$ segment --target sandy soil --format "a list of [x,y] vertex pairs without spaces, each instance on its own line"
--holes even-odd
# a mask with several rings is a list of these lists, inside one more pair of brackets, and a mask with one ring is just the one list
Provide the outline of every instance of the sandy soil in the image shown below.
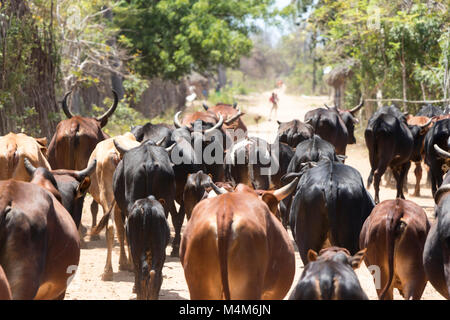
[[[136,295],[132,293],[132,289],[134,281],[134,276],[131,272],[118,270],[119,251],[117,241],[114,249],[112,258],[114,273],[113,281],[102,281],[101,277],[106,259],[106,244],[103,232],[99,241],[91,241],[86,237],[88,249],[82,249],[79,267],[69,287],[65,298],[74,300],[91,299],[109,300],[122,299],[135,299]],[[330,103],[329,97],[318,97],[294,96],[286,95],[283,90],[278,90],[280,101],[277,115],[273,120],[260,123],[249,127],[249,135],[258,136],[272,142],[275,136],[278,125],[274,120],[289,121],[295,118],[302,120],[307,111],[321,106],[325,103]],[[172,248],[169,244],[167,250],[168,256],[163,270],[164,278],[160,294],[160,300],[178,299],[189,299],[189,293],[184,277],[184,273],[179,258],[173,258],[169,256]],[[357,144],[348,146],[347,151],[348,158],[345,163],[358,169],[366,182],[370,169],[367,150],[362,139],[357,137]],[[249,112],[263,115],[268,119],[271,106],[269,99],[271,91],[260,95],[243,97],[241,103]],[[421,188],[422,197],[414,197],[410,194],[406,195],[407,199],[414,201],[425,209],[431,222],[433,222],[434,203],[431,194],[430,188],[426,186],[423,178]],[[370,299],[377,299],[373,278],[366,266],[364,264],[356,271],[363,288]],[[422,299],[444,299],[428,282]],[[380,194],[380,200],[392,199],[395,197],[395,190],[382,186]],[[296,272],[294,281],[295,285],[303,270],[303,264],[296,250]],[[89,228],[91,224],[91,215],[87,204],[83,213],[82,223]],[[415,179],[411,169],[408,178],[409,183],[408,187],[411,194],[414,190],[413,184]],[[395,299],[402,299],[399,293],[395,289]],[[92,199],[88,196],[86,200],[88,205]],[[374,195],[373,186],[369,191]]]

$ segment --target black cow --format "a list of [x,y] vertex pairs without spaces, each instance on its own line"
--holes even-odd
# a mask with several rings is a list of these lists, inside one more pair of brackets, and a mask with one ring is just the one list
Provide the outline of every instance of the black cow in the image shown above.
[[447,299],[450,299],[450,196],[450,175],[446,174],[442,186],[436,191],[435,196],[436,209],[435,213],[436,219],[429,232],[425,244],[423,255],[423,262],[426,274],[429,281],[438,292]]
[[288,300],[369,300],[361,286],[358,278],[354,270],[359,267],[363,259],[366,249],[362,250],[351,256],[349,252],[345,248],[331,247],[320,250],[319,255],[313,250],[308,250],[308,264],[306,265],[298,282],[291,294]]
[[310,163],[304,166],[300,172],[287,174],[286,178],[293,176],[301,176],[290,210],[290,226],[304,265],[308,262],[307,253],[310,248],[317,252],[328,242],[333,246],[345,247],[351,254],[355,254],[359,248],[359,236],[363,223],[374,207],[373,199],[364,187],[361,175],[357,170],[344,164],[327,159],[323,159],[309,169]]
[[351,110],[341,110],[336,107],[330,108],[326,105],[327,109],[320,108],[309,111],[305,114],[305,123],[309,124],[314,128],[314,133],[320,135],[322,139],[328,141],[334,145],[336,150],[336,154],[345,155],[347,144],[352,144],[356,143],[356,139],[354,136],[354,125],[359,121],[355,116],[356,112],[360,110],[364,105],[364,101],[361,100],[360,104]]
[[131,132],[136,138],[137,142],[142,142],[147,140],[158,141],[164,139],[162,146],[166,148],[171,146],[174,142],[172,139],[172,133],[175,127],[165,124],[153,124],[149,122],[144,125],[140,125],[132,127]]
[[397,184],[397,197],[404,199],[403,188],[405,177],[411,165],[410,160],[413,154],[414,148],[414,138],[406,122],[405,116],[397,109],[391,106],[375,112],[369,120],[368,125],[365,131],[365,139],[366,145],[369,151],[369,158],[371,166],[371,171],[368,180],[367,187],[369,188],[373,179],[375,191],[375,202],[379,204],[379,188],[381,177],[389,166],[392,170]]
[[299,143],[312,137],[314,133],[313,127],[310,125],[302,122],[299,120],[295,119],[289,122],[283,122],[277,121],[278,125],[279,125],[277,135],[279,143],[280,142],[288,144],[290,147],[295,148]]
[[[311,138],[300,143],[296,147],[295,153],[290,162],[286,171],[286,173],[293,173],[300,172],[305,163],[312,162],[317,162],[323,158],[327,158],[333,161],[339,161],[343,160],[343,156],[336,154],[334,147],[332,144],[316,135],[313,135]],[[289,210],[292,200],[293,195],[291,194],[280,202],[280,209],[284,226],[287,226]]]
[[124,217],[127,217],[135,201],[153,195],[158,199],[164,199],[164,206],[166,218],[170,212],[175,230],[175,236],[172,246],[173,248],[172,255],[177,255],[181,238],[180,232],[183,221],[177,211],[175,205],[176,188],[175,183],[175,174],[167,150],[160,146],[156,146],[153,141],[148,140],[139,146],[127,151],[122,148],[114,141],[116,149],[120,152],[122,160],[119,163],[113,175],[113,184],[115,200]]
[[428,105],[423,105],[422,107],[416,115],[417,116],[425,116],[429,118],[431,118],[435,116],[443,115],[445,113],[438,107],[434,106],[430,104],[426,104]]
[[431,176],[432,190],[433,196],[437,189],[442,183],[442,179],[444,172],[443,167],[446,163],[447,156],[443,153],[435,149],[435,144],[442,150],[446,151],[450,150],[450,119],[444,119],[436,122],[433,126],[427,133],[425,137],[424,147],[425,155],[425,162],[430,168]]
[[227,180],[232,182],[235,186],[240,183],[245,184],[259,190],[267,190],[281,187],[281,178],[286,172],[294,153],[293,149],[286,144],[277,142],[276,140],[274,144],[270,144],[263,139],[255,137],[250,137],[244,139],[233,145],[233,147],[227,151],[225,161],[225,168]]
[[163,279],[162,270],[166,257],[166,248],[170,239],[170,231],[163,206],[156,200],[154,196],[150,195],[149,197],[137,200],[130,209],[130,213],[125,226],[127,238],[134,266],[135,278],[135,287],[138,300],[157,300]]
[[24,166],[33,181],[45,185],[47,190],[53,190],[52,194],[58,199],[71,216],[76,224],[77,228],[80,226],[81,221],[83,204],[86,193],[90,185],[90,176],[96,168],[96,160],[93,161],[88,167],[83,170],[69,170],[61,169],[48,171],[48,169],[41,167],[35,168],[27,158],[24,158]]

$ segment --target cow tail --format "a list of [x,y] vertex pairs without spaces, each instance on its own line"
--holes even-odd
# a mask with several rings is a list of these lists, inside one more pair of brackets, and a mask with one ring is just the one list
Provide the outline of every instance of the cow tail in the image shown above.
[[108,221],[113,218],[111,215],[116,204],[115,200],[114,199],[110,208],[106,214],[104,214],[99,223],[91,230],[90,235],[97,235],[108,225]]
[[399,224],[399,222],[403,215],[404,211],[400,206],[399,199],[395,199],[395,207],[393,210],[389,210],[387,217],[386,226],[386,242],[388,257],[388,262],[389,274],[388,281],[385,286],[381,292],[380,296],[380,300],[383,300],[393,280],[394,272],[394,261],[396,233],[396,228]]
[[[329,226],[338,226],[337,215],[337,210],[336,206],[338,198],[338,185],[337,181],[333,180],[333,163],[334,162],[330,161],[330,178],[328,182],[328,189],[324,190],[324,194],[326,206],[328,212]],[[334,238],[334,230],[330,228],[331,238]],[[333,239],[329,239],[331,244]]]
[[223,289],[223,295],[226,300],[230,300],[230,292],[228,278],[228,247],[231,231],[231,226],[233,222],[233,211],[225,208],[217,214],[217,222],[218,246],[219,262],[220,264],[221,278]]

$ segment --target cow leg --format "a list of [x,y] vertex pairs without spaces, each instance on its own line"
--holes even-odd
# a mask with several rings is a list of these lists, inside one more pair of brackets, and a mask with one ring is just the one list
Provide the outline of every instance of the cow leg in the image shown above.
[[114,241],[114,229],[113,225],[108,225],[105,233],[107,245],[107,255],[106,264],[104,269],[104,273],[102,275],[102,280],[105,281],[112,281],[113,279],[112,259],[111,259]]
[[125,239],[124,218],[122,212],[118,207],[116,204],[114,211],[114,220],[116,228],[117,234],[118,239],[120,247],[119,266],[119,270],[125,271],[129,271],[133,270],[133,266],[131,265],[130,265],[129,261],[125,252],[125,242],[124,244]]
[[169,203],[169,210],[172,218],[172,222],[175,230],[175,236],[172,243],[172,248],[171,257],[179,257],[179,252],[181,237],[181,230],[185,215],[184,203],[182,202],[181,201],[180,207],[178,212],[177,212],[174,201],[171,201],[171,203]]
[[[91,230],[93,230],[97,223],[98,205],[98,203],[93,199],[90,206],[90,209],[92,217],[92,223]],[[91,235],[90,238],[91,241],[95,241],[100,239],[100,237],[97,233],[97,235]]]
[[413,196],[418,197],[420,196],[420,184],[422,177],[422,171],[421,162],[419,161],[417,162],[415,162],[415,168],[414,173],[416,177],[416,181],[415,190]]
[[403,191],[403,187],[405,179],[405,177],[409,169],[411,164],[410,161],[409,161],[404,164],[400,166],[393,168],[393,173],[397,183],[397,193],[396,197],[398,198],[405,199]]
[[387,168],[387,165],[383,164],[381,164],[374,172],[374,180],[375,198],[375,203],[378,204],[379,202],[379,194],[380,184],[381,178],[385,172]]

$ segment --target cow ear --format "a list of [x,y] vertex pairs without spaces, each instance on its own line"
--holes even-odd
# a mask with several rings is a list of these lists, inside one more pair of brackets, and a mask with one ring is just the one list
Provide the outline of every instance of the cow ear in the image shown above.
[[367,249],[366,247],[365,249],[358,251],[355,255],[348,258],[349,260],[349,262],[353,269],[358,269],[361,264],[366,253]]
[[41,138],[35,138],[35,139],[38,143],[39,144],[44,147],[48,146],[47,145],[47,138],[45,137]]
[[309,249],[307,255],[308,262],[312,262],[317,260],[318,255],[314,250],[310,249]]
[[158,199],[158,200],[162,206],[164,206],[166,202],[165,201],[162,197],[161,199]]
[[277,122],[279,126],[281,123],[278,119]]
[[91,183],[91,181],[89,176],[86,176],[83,180],[78,186],[76,191],[77,195],[77,198],[79,198],[85,195],[88,190]]
[[271,212],[278,218],[278,205],[279,201],[277,199],[273,194],[269,192],[265,192],[262,196],[261,198],[268,206]]

